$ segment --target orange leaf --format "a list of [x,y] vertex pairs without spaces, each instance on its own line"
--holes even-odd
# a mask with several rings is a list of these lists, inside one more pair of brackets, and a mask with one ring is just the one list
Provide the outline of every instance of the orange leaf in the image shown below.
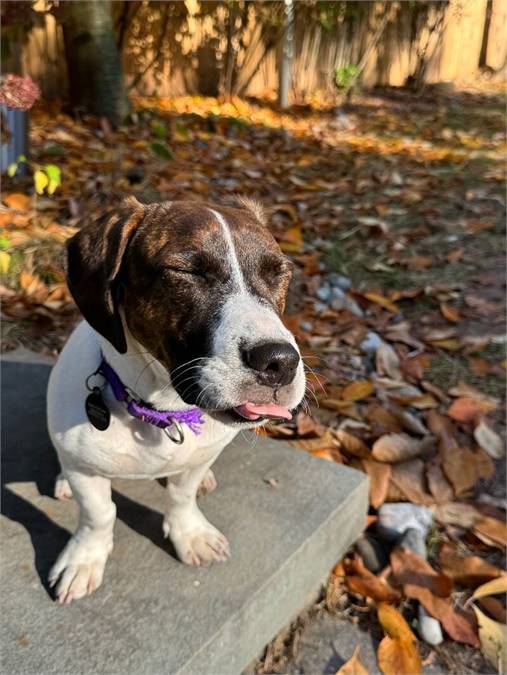
[[476,399],[476,398],[463,397],[455,400],[447,410],[447,415],[458,422],[466,423],[475,421],[475,420],[494,409],[494,404],[485,400]]
[[415,643],[403,639],[386,636],[380,643],[377,652],[377,657],[380,670],[385,675],[417,675],[422,672],[422,662]]
[[422,672],[422,663],[416,645],[416,638],[401,613],[393,607],[384,603],[379,603],[377,609],[378,620],[387,634],[378,647],[377,656],[380,669],[385,675],[416,675]]
[[458,310],[444,303],[440,303],[440,310],[445,319],[452,322],[458,322],[460,317],[459,316]]
[[360,653],[359,646],[357,646],[351,658],[347,662],[343,664],[337,672],[336,675],[368,675],[368,671],[363,664],[360,659]]
[[4,204],[10,208],[24,211],[29,209],[31,205],[31,198],[23,193],[11,193],[6,196],[3,199]]
[[371,381],[367,380],[360,380],[351,383],[343,390],[342,395],[343,399],[353,401],[361,400],[371,395],[374,391],[374,386]]
[[390,603],[399,601],[401,598],[400,593],[367,569],[359,555],[355,554],[352,560],[345,561],[344,565],[346,573],[345,582],[350,591],[363,596],[369,597],[378,602],[383,602]]
[[390,300],[384,296],[377,293],[369,292],[362,295],[372,302],[381,306],[391,312],[396,314],[399,310],[395,303]]

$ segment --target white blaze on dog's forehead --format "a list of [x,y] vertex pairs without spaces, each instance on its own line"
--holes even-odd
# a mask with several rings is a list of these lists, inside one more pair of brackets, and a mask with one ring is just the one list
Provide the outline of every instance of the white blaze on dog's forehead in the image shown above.
[[242,291],[246,291],[246,288],[242,272],[240,267],[230,229],[224,217],[219,213],[213,209],[208,210],[213,214],[220,224],[228,249],[228,258],[230,263],[232,276]]

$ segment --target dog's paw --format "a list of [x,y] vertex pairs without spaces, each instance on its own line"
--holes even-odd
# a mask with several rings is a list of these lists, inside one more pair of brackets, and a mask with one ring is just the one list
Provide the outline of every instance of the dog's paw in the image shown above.
[[228,541],[222,533],[212,525],[200,514],[199,522],[192,529],[180,528],[178,521],[171,524],[170,519],[165,518],[163,524],[164,536],[170,538],[181,561],[189,565],[197,566],[202,565],[207,565],[215,561],[226,561],[230,556],[230,550]]
[[55,482],[54,493],[54,497],[59,500],[68,500],[73,498],[72,491],[70,485],[68,481],[62,472],[57,477]]
[[48,580],[50,588],[55,587],[55,597],[60,604],[67,604],[74,600],[81,598],[95,591],[102,583],[105,566],[111,547],[97,546],[80,543],[72,538],[51,569],[49,575]]
[[203,496],[213,491],[217,488],[217,481],[213,471],[209,468],[198,489],[197,494],[198,497]]

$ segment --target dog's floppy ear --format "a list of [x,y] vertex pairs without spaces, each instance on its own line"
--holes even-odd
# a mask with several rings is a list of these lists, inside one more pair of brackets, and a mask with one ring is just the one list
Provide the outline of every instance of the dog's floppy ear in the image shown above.
[[232,199],[232,205],[238,208],[244,209],[250,213],[260,224],[265,226],[267,224],[267,220],[263,205],[259,202],[255,200],[248,197],[242,196],[234,196]]
[[118,306],[118,278],[123,258],[130,239],[143,218],[145,213],[144,206],[131,196],[124,201],[118,214],[112,216],[106,223],[98,222],[85,226],[67,242],[65,267],[68,286],[75,301],[87,322],[113,345],[118,352],[125,353],[127,349],[126,341]]

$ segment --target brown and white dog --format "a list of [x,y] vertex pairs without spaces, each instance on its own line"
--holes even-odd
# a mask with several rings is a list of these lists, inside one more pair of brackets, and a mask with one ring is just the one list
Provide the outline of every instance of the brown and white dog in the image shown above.
[[[181,561],[194,566],[229,557],[228,541],[201,513],[195,499],[200,483],[214,484],[210,466],[239,430],[261,424],[269,417],[290,418],[290,411],[300,405],[305,389],[304,369],[295,339],[280,321],[292,269],[266,228],[261,207],[250,200],[239,200],[232,208],[184,201],[142,205],[132,198],[104,225],[95,224],[82,228],[67,245],[67,280],[73,296],[85,319],[71,335],[52,372],[48,389],[48,428],[63,469],[54,490],[57,497],[75,497],[80,507],[79,527],[51,569],[49,580],[60,603],[86,596],[101,585],[106,561],[113,547],[113,529],[116,511],[111,495],[111,478],[168,478],[163,532],[170,538]],[[182,411],[196,405],[205,413],[201,434],[185,433],[182,445],[174,444],[161,429],[129,415],[125,403],[117,401],[108,385],[102,388],[102,397],[110,413],[110,424],[104,431],[93,427],[86,414],[87,378],[96,371],[103,357],[128,389],[155,409]]]

